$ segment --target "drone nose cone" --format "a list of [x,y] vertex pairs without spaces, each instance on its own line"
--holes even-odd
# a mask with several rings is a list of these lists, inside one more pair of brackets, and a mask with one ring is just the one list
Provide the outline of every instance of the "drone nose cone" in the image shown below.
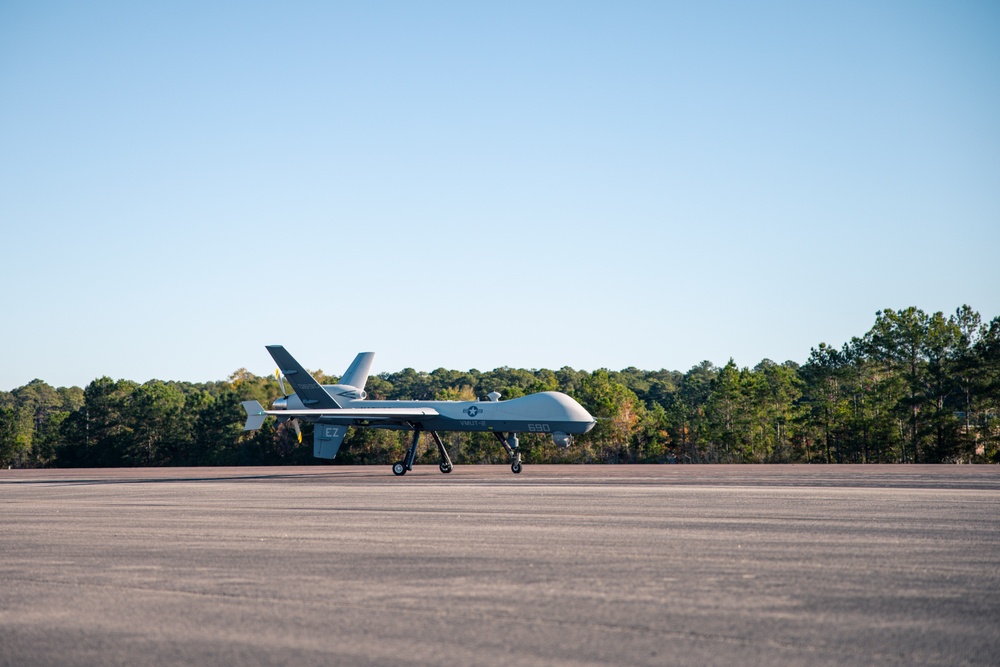
[[563,393],[550,391],[531,395],[521,398],[515,399],[523,408],[525,417],[545,422],[550,421],[564,421],[567,433],[584,433],[592,429],[596,422],[593,416],[574,399]]
[[566,409],[570,419],[582,424],[584,428],[583,433],[589,432],[596,424],[596,420],[585,408],[572,398],[566,397],[568,399]]
[[574,399],[564,394],[557,392],[552,392],[554,397],[562,407],[565,412],[567,419],[577,422],[586,423],[596,423],[593,416]]
[[594,422],[594,419],[587,410],[578,404],[569,411],[571,418],[577,421],[587,423]]

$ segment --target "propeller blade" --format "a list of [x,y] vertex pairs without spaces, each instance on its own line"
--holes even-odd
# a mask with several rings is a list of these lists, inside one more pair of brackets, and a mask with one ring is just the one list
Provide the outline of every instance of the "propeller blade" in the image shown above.
[[276,368],[275,375],[278,380],[281,390],[283,395],[287,396],[287,392],[286,392],[282,377],[279,369]]
[[297,436],[297,440],[300,445],[302,442],[302,435],[300,425],[300,420],[294,418],[292,421],[293,428]]

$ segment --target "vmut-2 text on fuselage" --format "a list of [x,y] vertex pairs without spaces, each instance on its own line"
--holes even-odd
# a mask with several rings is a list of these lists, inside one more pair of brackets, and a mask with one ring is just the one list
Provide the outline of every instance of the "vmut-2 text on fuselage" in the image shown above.
[[337,385],[320,385],[282,346],[274,345],[266,348],[278,365],[280,382],[283,375],[295,391],[273,401],[270,411],[266,410],[256,401],[246,401],[242,404],[248,416],[244,430],[256,430],[267,416],[274,416],[281,422],[292,420],[297,432],[299,420],[314,423],[314,456],[327,459],[335,457],[350,427],[413,430],[413,438],[403,460],[392,465],[395,475],[403,475],[412,468],[421,432],[428,431],[436,442],[441,457],[440,472],[451,472],[453,465],[437,433],[441,431],[492,432],[510,457],[512,472],[519,473],[522,469],[517,433],[536,433],[550,435],[558,445],[569,446],[572,435],[587,433],[597,422],[574,398],[560,392],[546,391],[506,401],[494,391],[481,401],[390,401],[368,400],[364,389],[374,356],[372,352],[359,353]]

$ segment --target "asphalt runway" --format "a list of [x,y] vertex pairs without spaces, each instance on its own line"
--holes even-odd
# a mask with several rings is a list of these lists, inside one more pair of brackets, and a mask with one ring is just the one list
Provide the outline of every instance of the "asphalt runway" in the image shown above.
[[0,471],[0,665],[995,665],[1000,664],[1000,466],[532,466],[516,477],[507,466],[460,466],[449,476],[425,465],[398,479],[386,467],[236,468]]

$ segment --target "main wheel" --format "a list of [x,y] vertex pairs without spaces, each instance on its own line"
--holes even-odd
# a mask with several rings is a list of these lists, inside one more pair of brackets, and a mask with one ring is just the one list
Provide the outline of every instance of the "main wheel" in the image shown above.
[[405,464],[402,462],[397,462],[393,464],[392,469],[393,474],[397,476],[402,476],[407,472]]
[[519,460],[511,463],[511,469],[514,474],[519,474],[522,469],[522,465]]
[[453,468],[452,464],[447,463],[442,461],[439,465],[440,472],[446,474],[452,472]]

